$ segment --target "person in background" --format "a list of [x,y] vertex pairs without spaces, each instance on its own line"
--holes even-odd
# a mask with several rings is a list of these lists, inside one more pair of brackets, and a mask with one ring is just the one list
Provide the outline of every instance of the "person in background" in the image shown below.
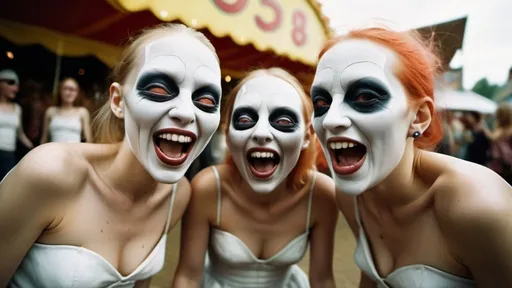
[[482,165],[486,165],[488,161],[488,154],[490,146],[490,142],[488,138],[482,128],[484,124],[485,119],[479,112],[469,111],[464,113],[464,121],[467,128],[472,134],[472,141],[468,144],[466,152],[466,160],[474,163]]
[[489,167],[505,179],[510,184],[512,184],[512,104],[508,103],[502,103],[498,108],[496,114],[496,123],[495,125],[496,129],[492,132],[483,122],[482,130],[491,141],[490,156],[490,160],[487,167]]
[[0,71],[0,181],[15,166],[17,161],[15,152],[17,139],[19,139],[23,145],[30,149],[33,148],[33,144],[28,138],[24,132],[22,124],[22,110],[20,106],[13,102],[19,90],[19,79],[17,75],[13,70],[6,69]]
[[41,144],[45,143],[49,141],[54,142],[77,143],[81,142],[83,132],[86,142],[92,142],[92,137],[89,111],[83,107],[76,107],[75,102],[79,93],[79,86],[77,81],[72,78],[65,78],[61,83],[56,106],[50,107],[45,112],[42,135],[41,140]]

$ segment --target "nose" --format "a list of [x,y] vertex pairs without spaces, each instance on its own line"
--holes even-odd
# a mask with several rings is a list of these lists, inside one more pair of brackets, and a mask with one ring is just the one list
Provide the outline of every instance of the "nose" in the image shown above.
[[265,121],[259,121],[257,124],[256,129],[253,133],[252,137],[253,141],[257,142],[259,145],[263,145],[272,141],[273,140],[273,136],[270,130],[269,124]]
[[325,129],[330,131],[331,133],[335,134],[341,130],[347,129],[352,125],[351,120],[347,117],[345,113],[343,113],[343,109],[338,108],[340,107],[331,106],[324,119],[322,124]]
[[195,115],[193,105],[192,103],[185,103],[188,101],[182,101],[180,104],[175,107],[172,108],[168,113],[169,117],[173,120],[183,125],[186,125],[194,122],[195,120]]

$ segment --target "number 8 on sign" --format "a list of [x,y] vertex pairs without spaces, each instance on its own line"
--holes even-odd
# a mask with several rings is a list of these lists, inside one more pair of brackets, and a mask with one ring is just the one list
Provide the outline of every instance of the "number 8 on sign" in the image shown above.
[[306,27],[306,18],[303,12],[301,11],[294,11],[292,15],[292,38],[294,42],[297,46],[301,46],[305,44],[307,40],[307,37],[305,29]]

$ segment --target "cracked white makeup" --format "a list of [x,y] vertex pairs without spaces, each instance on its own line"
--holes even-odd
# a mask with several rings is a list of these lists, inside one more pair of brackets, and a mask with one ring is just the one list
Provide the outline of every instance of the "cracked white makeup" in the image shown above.
[[135,78],[134,83],[125,83],[124,88],[125,122],[126,138],[135,155],[149,173],[159,182],[174,183],[181,179],[191,164],[203,150],[218,127],[220,118],[221,76],[220,67],[215,55],[210,49],[194,37],[181,32],[177,32],[167,37],[158,39],[144,46],[144,61]]
[[234,161],[243,178],[256,193],[270,193],[281,183],[286,180],[289,174],[296,165],[303,147],[306,135],[305,122],[302,110],[303,104],[299,94],[291,84],[277,77],[267,75],[256,77],[248,81],[240,90],[236,96],[230,125],[228,131],[228,145]]
[[414,119],[414,113],[409,109],[406,92],[396,75],[394,70],[399,63],[399,59],[390,49],[367,40],[350,39],[341,42],[329,49],[320,59],[311,91],[314,108],[313,126],[321,143],[337,187],[343,192],[352,195],[357,195],[375,186],[391,173],[401,160],[405,149],[407,136],[410,125]]

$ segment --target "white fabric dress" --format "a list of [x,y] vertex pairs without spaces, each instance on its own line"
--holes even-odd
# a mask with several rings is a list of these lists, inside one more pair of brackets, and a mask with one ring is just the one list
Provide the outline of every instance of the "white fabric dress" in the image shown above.
[[[315,173],[309,195],[305,232],[290,242],[281,250],[271,257],[266,259],[258,259],[246,245],[235,235],[212,227],[210,231],[210,237],[202,287],[207,288],[232,288],[236,287],[253,288],[303,288],[310,287],[308,277],[297,264],[303,257],[307,250],[309,242],[309,230],[312,193],[314,189],[316,175]],[[220,178],[215,167],[212,167],[217,180],[217,227],[219,227],[221,206],[221,199]]]

